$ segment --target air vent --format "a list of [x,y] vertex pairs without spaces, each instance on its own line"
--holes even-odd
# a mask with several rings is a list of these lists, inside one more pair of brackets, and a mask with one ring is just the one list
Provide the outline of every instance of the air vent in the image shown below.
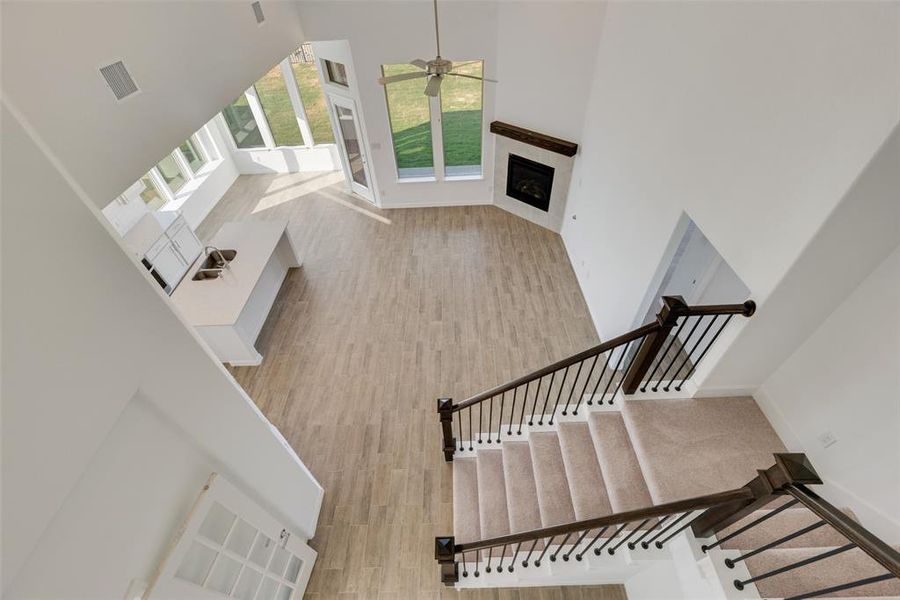
[[122,61],[119,61],[114,63],[100,68],[100,71],[117,100],[121,100],[137,92],[138,88]]
[[265,22],[265,17],[260,3],[261,2],[257,1],[252,3],[252,7],[256,20],[257,24],[261,24]]

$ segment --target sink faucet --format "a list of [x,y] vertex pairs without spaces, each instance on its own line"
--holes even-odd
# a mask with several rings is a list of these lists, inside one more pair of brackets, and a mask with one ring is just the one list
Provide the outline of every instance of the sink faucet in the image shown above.
[[209,245],[204,247],[204,253],[207,258],[212,254],[217,254],[217,266],[220,270],[229,268],[229,265],[222,253],[218,248],[214,246]]

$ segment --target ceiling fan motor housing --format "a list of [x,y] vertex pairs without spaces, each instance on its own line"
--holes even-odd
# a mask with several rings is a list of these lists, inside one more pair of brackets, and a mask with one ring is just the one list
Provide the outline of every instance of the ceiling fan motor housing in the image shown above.
[[430,75],[444,75],[448,73],[453,69],[453,62],[439,57],[435,58],[437,59],[432,60],[427,63],[427,73]]

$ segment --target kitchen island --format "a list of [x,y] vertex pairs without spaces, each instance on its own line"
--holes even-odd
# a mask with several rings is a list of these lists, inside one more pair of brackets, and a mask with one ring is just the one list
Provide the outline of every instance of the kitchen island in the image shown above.
[[209,345],[220,360],[235,366],[255,366],[262,362],[263,356],[255,349],[255,343],[289,268],[301,266],[298,254],[287,230],[287,221],[246,221],[225,223],[208,243],[221,250],[236,250],[236,254],[217,278],[194,279],[206,258],[205,252],[196,260],[170,297],[185,318]]

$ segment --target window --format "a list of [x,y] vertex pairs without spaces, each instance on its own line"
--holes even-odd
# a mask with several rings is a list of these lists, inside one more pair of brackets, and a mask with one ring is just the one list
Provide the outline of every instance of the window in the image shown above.
[[139,193],[141,198],[147,205],[150,210],[155,210],[159,208],[165,203],[165,199],[160,193],[151,179],[149,172],[148,174],[141,178],[140,183],[143,184],[143,188]]
[[170,188],[172,192],[177,192],[187,182],[187,177],[180,169],[173,155],[169,154],[156,165],[159,173],[166,185]]
[[[461,176],[476,176],[481,174],[482,104],[483,82],[475,79],[447,76],[442,83],[440,95],[445,173],[446,177]],[[458,73],[482,77],[483,61],[473,61],[468,63],[463,63],[454,70]]]
[[312,50],[310,44],[304,44],[299,50],[291,55],[290,60],[291,67],[307,118],[309,128],[313,138],[312,143],[334,143],[335,139],[325,100],[325,97],[320,84]]
[[[385,88],[395,156],[399,178],[434,177],[433,143],[431,125],[431,113],[429,97],[424,95],[424,91],[427,79],[423,77],[390,83]],[[382,65],[383,76],[389,76],[410,72],[421,71],[416,67],[406,64]]]
[[349,87],[349,82],[345,66],[341,63],[325,59],[323,61],[327,78],[330,83],[336,84],[345,87]]
[[243,94],[221,112],[227,124],[235,143],[238,148],[247,148],[264,147],[265,145],[256,120],[250,108],[246,94]]
[[[465,77],[446,76],[442,82],[439,96],[431,99],[423,94],[427,78],[417,78],[391,83],[385,86],[385,91],[399,180],[423,177],[448,178],[482,176],[482,120],[483,82]],[[481,77],[483,73],[483,60],[458,63],[454,71],[461,74]],[[411,65],[382,65],[383,76],[387,76],[420,71]]]
[[192,139],[188,139],[180,145],[178,149],[181,153],[191,172],[195,174],[199,171],[206,162],[206,161],[199,149],[199,145]]
[[289,96],[280,64],[274,67],[254,85],[276,145],[281,146],[298,146],[303,145],[303,141],[298,123],[297,116]]

